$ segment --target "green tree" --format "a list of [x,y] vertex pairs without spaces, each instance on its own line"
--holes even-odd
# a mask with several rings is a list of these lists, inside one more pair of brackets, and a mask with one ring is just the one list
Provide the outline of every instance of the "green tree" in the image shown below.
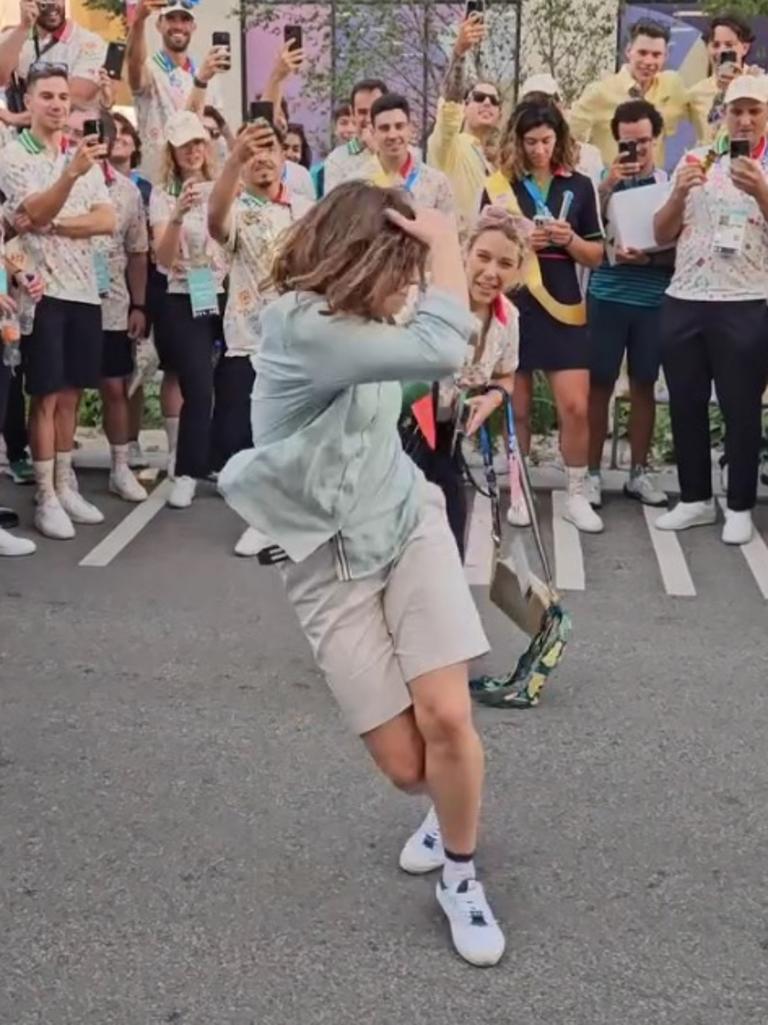
[[721,14],[725,12],[742,15],[746,17],[763,16],[768,15],[768,0],[727,0],[727,2],[720,2],[720,0],[704,0],[703,7],[707,14]]
[[89,9],[101,11],[113,18],[118,18],[124,22],[125,20],[125,0],[84,0],[84,6]]

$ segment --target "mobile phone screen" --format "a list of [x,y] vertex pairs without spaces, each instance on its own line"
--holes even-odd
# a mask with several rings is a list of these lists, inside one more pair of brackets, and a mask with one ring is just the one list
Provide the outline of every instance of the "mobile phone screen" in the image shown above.
[[266,120],[269,124],[273,124],[274,114],[274,107],[272,102],[266,101],[253,101],[250,105],[250,120],[253,121],[260,119]]
[[472,15],[477,15],[482,18],[485,16],[485,5],[484,0],[467,0],[466,9],[466,17],[468,18]]
[[297,25],[286,25],[284,29],[284,40],[286,45],[293,50],[302,49],[303,43],[303,31],[301,26]]
[[740,157],[749,157],[751,152],[749,140],[745,139],[735,139],[730,141],[730,156],[732,160]]
[[118,80],[122,78],[123,69],[126,51],[126,44],[121,42],[110,42],[108,46],[104,66],[111,79]]
[[619,142],[619,147],[620,159],[622,163],[628,163],[630,164],[637,163],[637,143],[632,140]]
[[99,119],[88,119],[83,122],[83,131],[84,137],[94,136],[98,136],[100,142],[103,142],[104,137],[103,126]]

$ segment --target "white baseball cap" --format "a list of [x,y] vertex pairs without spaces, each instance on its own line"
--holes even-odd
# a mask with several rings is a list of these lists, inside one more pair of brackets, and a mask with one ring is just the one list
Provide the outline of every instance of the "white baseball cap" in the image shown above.
[[191,111],[178,111],[170,116],[166,122],[165,131],[166,141],[175,147],[181,147],[194,140],[207,140],[208,136],[205,127],[197,114]]
[[744,99],[751,99],[768,104],[768,76],[764,75],[741,74],[731,81],[727,89],[724,100],[726,105]]
[[195,9],[197,5],[197,0],[170,0],[160,10],[161,17],[174,13],[182,13],[188,15],[190,18],[195,19]]
[[538,92],[553,96],[560,96],[560,88],[555,78],[549,73],[538,73],[528,77],[523,84],[519,94],[521,99],[530,93]]

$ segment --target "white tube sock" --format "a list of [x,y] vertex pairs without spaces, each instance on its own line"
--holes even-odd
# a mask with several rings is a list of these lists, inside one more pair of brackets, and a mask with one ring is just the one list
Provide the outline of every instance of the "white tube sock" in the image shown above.
[[165,417],[165,429],[167,437],[169,454],[176,451],[177,447],[179,428],[179,417]]
[[55,458],[55,488],[58,493],[64,490],[78,490],[74,473],[72,466],[72,451],[67,452],[57,452]]
[[55,496],[54,479],[54,459],[33,462],[38,500],[43,501]]
[[115,471],[120,468],[128,465],[130,446],[129,444],[124,444],[120,445],[111,445],[111,456],[112,470]]

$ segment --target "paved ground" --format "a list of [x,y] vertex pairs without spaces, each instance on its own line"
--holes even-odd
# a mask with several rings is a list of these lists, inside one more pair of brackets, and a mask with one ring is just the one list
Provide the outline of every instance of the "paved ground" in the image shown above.
[[[709,528],[680,539],[697,597],[668,597],[642,511],[615,496],[606,504],[607,535],[584,540],[585,591],[568,596],[577,631],[568,658],[539,709],[525,713],[481,711],[479,718],[489,755],[486,828],[480,863],[510,940],[502,966],[483,973],[454,959],[429,881],[406,878],[396,870],[397,850],[422,810],[374,777],[358,744],[340,724],[272,572],[229,555],[241,526],[211,490],[186,513],[164,509],[103,569],[77,565],[127,514],[123,504],[99,494],[109,521],[66,544],[43,543],[38,558],[0,562],[0,878],[2,882],[0,1021],[5,1025],[403,1025],[407,1023],[518,1025],[764,1025],[768,1019],[768,772],[765,755],[768,730],[768,606],[742,553],[724,548]],[[475,590],[496,650],[488,664],[499,669],[516,657],[521,641]],[[0,482],[0,503],[13,499],[27,517],[29,495]],[[103,489],[102,476],[82,474],[83,490]],[[541,507],[551,535],[549,497]],[[768,538],[768,506],[758,516]]]

